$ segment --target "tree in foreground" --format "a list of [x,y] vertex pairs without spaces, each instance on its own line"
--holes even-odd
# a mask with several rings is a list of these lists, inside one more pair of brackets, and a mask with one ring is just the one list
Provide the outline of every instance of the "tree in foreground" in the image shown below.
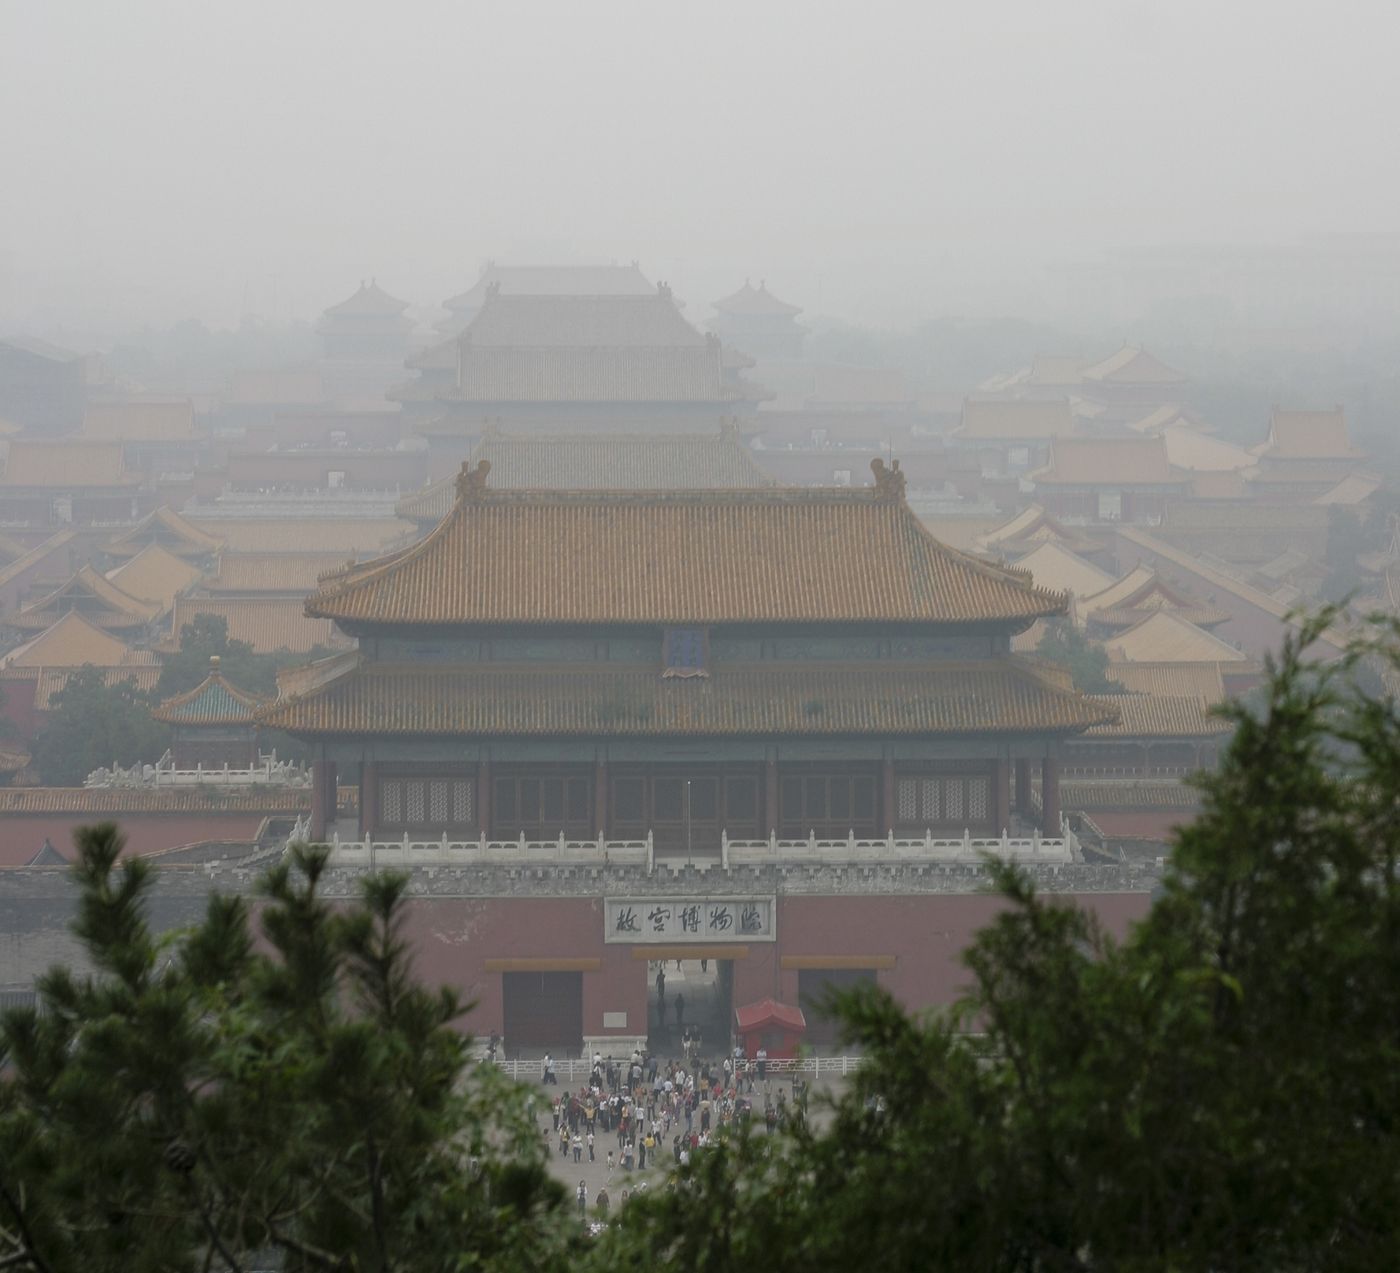
[[1400,669],[1395,641],[1324,668],[1308,664],[1306,646],[1334,616],[1330,612],[1287,644],[1255,709],[1235,708],[1235,737],[1221,770],[1204,782],[1204,813],[1179,835],[1162,896],[1125,942],[1113,942],[1082,909],[1038,897],[1015,869],[997,870],[1008,905],[969,948],[970,990],[956,1012],[913,1021],[879,992],[839,997],[847,1035],[869,1058],[823,1131],[745,1140],[702,1154],[675,1190],[638,1201],[597,1251],[599,1269],[991,1269],[1017,1270],[1392,1269],[1400,1251],[1400,792],[1400,718],[1394,698],[1367,698],[1356,689],[1351,664],[1364,656]]
[[105,824],[78,833],[81,905],[76,926],[96,971],[90,978],[55,969],[40,984],[43,1011],[13,1011],[5,1015],[0,1093],[0,1268],[59,1271],[252,1269],[437,1270],[549,1268],[562,1250],[561,1190],[547,1177],[527,1095],[494,1067],[469,1065],[466,1037],[454,1027],[464,1008],[449,991],[430,992],[414,982],[402,930],[406,881],[394,875],[370,878],[357,905],[334,907],[319,895],[325,851],[301,850],[267,877],[261,917],[266,949],[255,944],[244,900],[215,896],[200,927],[169,940],[153,937],[142,915],[149,871],[139,860],[117,864],[122,837]]

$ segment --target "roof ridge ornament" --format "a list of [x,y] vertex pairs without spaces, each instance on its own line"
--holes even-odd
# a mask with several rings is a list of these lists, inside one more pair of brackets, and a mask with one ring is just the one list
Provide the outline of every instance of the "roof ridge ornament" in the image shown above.
[[470,460],[464,461],[456,480],[456,487],[459,500],[477,500],[486,490],[486,479],[491,467],[490,460],[483,459],[478,462],[474,470]]
[[892,502],[902,502],[905,498],[906,479],[900,468],[900,461],[894,458],[887,467],[882,458],[877,456],[871,462],[870,466],[874,476],[876,497],[881,500]]

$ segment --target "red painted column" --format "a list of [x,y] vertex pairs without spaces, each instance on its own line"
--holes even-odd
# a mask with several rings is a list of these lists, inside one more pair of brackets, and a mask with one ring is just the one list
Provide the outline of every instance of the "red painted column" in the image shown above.
[[312,842],[320,842],[324,840],[327,820],[325,770],[326,762],[320,758],[313,760],[311,786],[312,804],[310,838]]
[[896,806],[896,785],[894,761],[890,756],[884,756],[881,763],[883,829],[892,834],[895,824]]
[[994,820],[993,833],[999,835],[1010,828],[1010,791],[1011,777],[1009,760],[1000,757],[995,763],[993,780],[994,786]]
[[478,763],[476,779],[476,801],[478,826],[482,835],[488,839],[491,834],[491,802],[492,796],[491,773],[491,762],[484,754]]
[[595,761],[594,792],[594,823],[598,835],[606,838],[608,826],[607,816],[608,768],[606,760],[600,758]]
[[779,822],[779,786],[776,756],[770,752],[765,763],[765,818],[767,833],[770,837],[777,834]]
[[376,826],[378,814],[378,789],[377,766],[373,761],[362,760],[360,768],[359,800],[360,806],[359,824],[361,837],[368,840],[372,838]]
[[1030,812],[1032,797],[1031,766],[1030,760],[1025,758],[1019,758],[1014,762],[1015,774],[1015,806],[1016,812],[1024,816]]
[[1042,762],[1042,831],[1046,836],[1053,837],[1060,835],[1061,813],[1059,786],[1059,761],[1047,756]]

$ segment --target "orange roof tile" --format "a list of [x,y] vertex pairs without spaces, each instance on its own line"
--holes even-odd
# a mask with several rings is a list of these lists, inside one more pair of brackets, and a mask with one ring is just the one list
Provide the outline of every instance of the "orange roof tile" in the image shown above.
[[134,557],[150,544],[158,544],[177,556],[205,556],[220,548],[222,541],[218,534],[204,531],[170,507],[162,505],[131,527],[116,534],[103,545],[103,551],[110,556],[123,557]]
[[1186,476],[1172,469],[1163,440],[1160,436],[1073,439],[1063,438],[1051,440],[1049,464],[1031,476],[1037,485],[1160,485],[1182,483]]
[[158,603],[166,609],[173,603],[174,598],[202,577],[201,569],[173,553],[158,543],[152,543],[122,565],[109,572],[107,578],[131,596]]
[[225,618],[229,638],[250,643],[256,653],[275,653],[281,651],[304,654],[316,648],[343,645],[346,641],[329,621],[306,617],[301,598],[225,598],[177,597],[171,612],[170,643],[177,646],[182,628],[203,613]]
[[201,520],[195,524],[197,529],[217,539],[225,552],[242,554],[285,553],[303,555],[315,553],[340,554],[341,560],[361,554],[380,552],[395,542],[418,532],[413,522],[393,518],[308,518],[294,519],[245,517]]
[[1011,400],[995,399],[990,400],[969,398],[963,403],[962,422],[952,435],[963,440],[1045,441],[1052,438],[1074,436],[1082,432],[1074,418],[1068,401]]
[[768,490],[649,493],[511,492],[484,489],[485,467],[463,477],[466,494],[431,534],[406,550],[329,577],[307,603],[307,613],[353,624],[644,623],[824,622],[1021,623],[1064,610],[1064,598],[1035,589],[932,539],[893,488]]
[[1101,361],[1084,369],[1083,376],[1086,381],[1113,384],[1146,384],[1159,385],[1184,383],[1189,379],[1186,375],[1168,366],[1143,349],[1125,344],[1120,350]]
[[122,445],[116,442],[84,441],[59,441],[18,438],[10,441],[8,456],[0,486],[56,489],[136,486],[141,482],[140,474],[126,471]]
[[1084,735],[1092,739],[1111,738],[1206,737],[1230,732],[1232,726],[1228,721],[1211,714],[1210,707],[1203,699],[1192,696],[1169,697],[1132,693],[1088,695],[1093,702],[1118,712],[1118,721],[1092,726]]
[[363,664],[297,697],[281,700],[259,713],[263,724],[307,735],[635,736],[932,735],[1079,731],[1090,724],[1112,719],[1112,713],[1053,686],[1011,659],[963,663],[874,664],[778,663],[715,665],[707,678],[665,679],[655,669],[487,665],[442,666]]
[[140,657],[140,653],[116,637],[92,624],[75,612],[68,612],[31,640],[11,650],[0,659],[0,667],[24,666],[39,667],[120,666],[149,661],[155,656]]
[[82,437],[95,440],[119,442],[156,442],[195,441],[204,436],[195,428],[193,403],[189,398],[153,399],[114,400],[90,402],[86,409],[81,428]]
[[1271,459],[1337,459],[1362,458],[1363,453],[1353,447],[1348,436],[1344,410],[1339,406],[1329,411],[1289,410],[1275,407],[1272,413],[1268,440],[1256,449],[1259,456]]
[[1131,663],[1110,663],[1105,670],[1108,677],[1132,693],[1171,698],[1186,697],[1199,699],[1210,705],[1225,701],[1226,696],[1221,664],[1216,662],[1198,663],[1167,663],[1135,662]]
[[1111,584],[1112,576],[1056,543],[1047,541],[1042,543],[1027,555],[1017,559],[1016,568],[1029,571],[1036,585],[1045,590],[1055,592],[1068,592],[1079,600],[1103,590]]
[[1210,627],[1226,621],[1230,616],[1227,611],[1197,602],[1180,590],[1168,584],[1151,568],[1139,565],[1101,592],[1085,598],[1082,610],[1087,619],[1106,626],[1129,627],[1147,617],[1155,610],[1169,610],[1197,626]]
[[159,602],[149,602],[131,595],[88,565],[84,565],[57,589],[25,606],[10,620],[15,626],[30,630],[47,628],[70,610],[78,611],[87,620],[103,628],[135,628],[153,621],[164,608]]
[[782,301],[768,291],[765,280],[761,280],[759,287],[754,289],[746,278],[743,287],[721,299],[712,303],[714,309],[721,314],[752,316],[794,316],[802,312],[801,308]]
[[1119,661],[1182,662],[1243,662],[1247,657],[1226,642],[1169,611],[1158,611],[1131,628],[1115,636],[1105,644],[1111,660]]
[[291,593],[304,597],[315,589],[321,575],[346,566],[345,553],[230,553],[220,554],[215,571],[202,585],[210,592],[222,594],[233,593],[258,594]]

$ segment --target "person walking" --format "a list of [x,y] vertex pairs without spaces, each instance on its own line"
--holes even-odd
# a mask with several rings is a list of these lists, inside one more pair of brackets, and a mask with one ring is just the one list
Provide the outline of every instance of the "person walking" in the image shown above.
[[605,1187],[599,1190],[595,1200],[595,1207],[599,1218],[605,1221],[607,1219],[609,1208],[609,1197]]
[[586,1219],[587,1203],[587,1188],[585,1180],[580,1180],[577,1188],[576,1195],[579,1213],[582,1218]]
[[664,965],[658,969],[655,981],[658,1007],[658,1012],[661,1022],[664,1026],[664,1003],[666,982]]
[[685,1003],[685,999],[683,993],[678,992],[674,1004],[676,1023],[678,1031],[682,1027]]
[[573,1159],[576,1164],[581,1162],[581,1158],[583,1149],[583,1142],[582,1137],[579,1132],[575,1131],[572,1140]]
[[606,1152],[606,1179],[610,1180],[615,1168],[615,1162],[614,1153],[611,1149]]
[[595,1152],[595,1140],[594,1133],[590,1130],[587,1135],[586,1140],[586,1145],[588,1154],[588,1158],[591,1163],[596,1161]]

